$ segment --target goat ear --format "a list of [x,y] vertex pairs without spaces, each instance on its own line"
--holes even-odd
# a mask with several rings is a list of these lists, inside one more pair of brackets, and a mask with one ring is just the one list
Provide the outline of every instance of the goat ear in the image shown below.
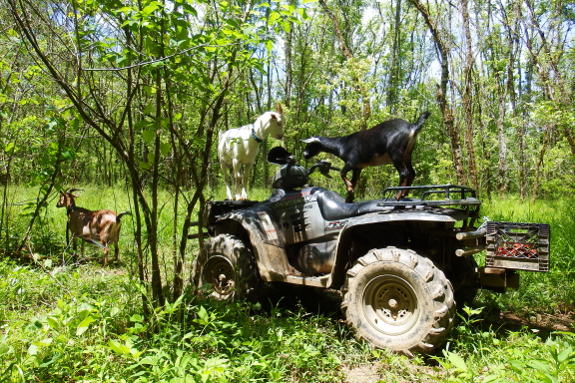
[[317,137],[312,137],[302,140],[302,142],[307,144],[314,143],[319,143],[320,141],[321,140]]
[[271,113],[271,118],[277,120],[277,115],[275,113]]
[[278,102],[276,108],[276,112],[280,114],[284,113],[283,112],[282,108],[281,103]]

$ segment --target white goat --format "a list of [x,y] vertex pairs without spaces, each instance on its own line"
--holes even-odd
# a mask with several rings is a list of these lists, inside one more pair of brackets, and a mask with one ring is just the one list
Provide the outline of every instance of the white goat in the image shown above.
[[225,182],[228,199],[233,200],[247,200],[247,189],[249,174],[259,150],[260,143],[270,135],[276,139],[281,140],[283,136],[282,115],[282,108],[278,102],[276,112],[266,112],[259,117],[253,124],[229,130],[219,135],[218,154]]
[[63,207],[67,207],[68,224],[67,230],[71,230],[74,250],[76,252],[76,238],[82,239],[82,256],[84,256],[85,245],[84,241],[98,245],[104,248],[104,267],[106,267],[108,262],[108,245],[113,243],[115,247],[115,260],[118,261],[119,257],[119,252],[118,243],[121,224],[121,216],[132,213],[124,212],[117,215],[112,210],[105,210],[91,211],[81,207],[76,207],[75,198],[80,196],[72,193],[81,189],[71,189],[64,192],[60,191],[60,198],[56,206],[59,208]]

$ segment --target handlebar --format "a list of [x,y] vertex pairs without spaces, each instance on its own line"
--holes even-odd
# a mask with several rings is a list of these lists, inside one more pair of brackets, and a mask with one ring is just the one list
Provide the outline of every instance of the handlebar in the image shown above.
[[329,178],[333,178],[329,175],[329,171],[332,170],[340,171],[341,169],[340,168],[332,167],[330,162],[326,160],[321,160],[317,162],[309,169],[308,174],[312,174],[316,169],[319,169],[320,173],[326,177]]

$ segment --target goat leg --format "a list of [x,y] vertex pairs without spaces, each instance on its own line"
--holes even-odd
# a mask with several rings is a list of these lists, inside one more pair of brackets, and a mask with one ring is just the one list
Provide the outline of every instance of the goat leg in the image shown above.
[[230,185],[232,185],[233,180],[232,179],[232,168],[227,164],[223,162],[222,161],[221,166],[222,172],[226,189],[226,193],[229,200],[233,200],[234,198],[232,194],[231,188]]
[[342,169],[341,173],[340,173],[344,182],[346,186],[347,191],[347,195],[346,202],[349,203],[353,202],[354,198],[354,190],[360,175],[361,171],[361,169],[353,169],[352,173],[352,177],[351,182],[346,176],[347,172]]
[[243,172],[241,180],[241,200],[248,200],[248,196],[247,191],[249,184],[249,178],[253,163],[247,163],[245,164],[244,165]]
[[[404,155],[402,162],[396,159],[393,161],[394,165],[398,171],[400,179],[399,186],[404,187],[411,186],[415,178],[416,173],[412,166],[410,156]],[[398,201],[408,195],[408,190],[401,190],[396,194],[395,199]]]

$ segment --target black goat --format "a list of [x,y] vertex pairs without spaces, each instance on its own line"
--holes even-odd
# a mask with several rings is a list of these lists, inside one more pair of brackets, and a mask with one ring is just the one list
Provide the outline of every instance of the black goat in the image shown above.
[[[411,163],[411,155],[419,132],[430,113],[426,111],[422,113],[418,120],[413,124],[401,119],[395,119],[383,122],[370,129],[357,132],[347,136],[331,138],[325,137],[312,137],[302,141],[307,144],[303,154],[306,159],[310,159],[323,151],[334,155],[346,162],[340,173],[346,185],[348,195],[345,202],[352,202],[354,198],[354,190],[362,169],[366,167],[384,165],[392,163],[398,171],[400,176],[400,186],[410,186],[415,178],[415,172]],[[408,191],[402,190],[394,197],[398,200],[406,196]],[[351,169],[353,173],[351,182],[346,176]]]

